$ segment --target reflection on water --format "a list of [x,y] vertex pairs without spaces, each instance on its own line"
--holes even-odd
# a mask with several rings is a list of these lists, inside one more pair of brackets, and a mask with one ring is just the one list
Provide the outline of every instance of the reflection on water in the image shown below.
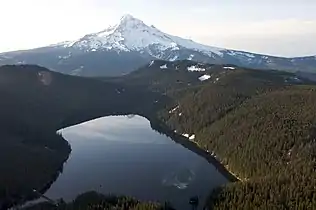
[[165,177],[162,181],[162,184],[166,186],[174,186],[181,190],[186,189],[191,183],[194,179],[195,177],[195,173],[193,170],[186,168],[185,168],[175,172],[172,172]]
[[74,199],[77,195],[86,191],[95,190],[106,194],[111,193],[129,195],[143,200],[162,201],[160,202],[169,201],[178,209],[183,210],[190,209],[188,203],[190,197],[195,196],[199,196],[202,202],[213,188],[228,182],[214,167],[201,157],[187,149],[176,143],[166,136],[158,133],[151,129],[149,120],[136,115],[130,116],[117,116],[105,117],[60,130],[64,138],[68,140],[72,148],[72,152],[69,159],[65,165],[64,170],[57,180],[45,194],[48,198],[57,199],[62,198],[68,201]]

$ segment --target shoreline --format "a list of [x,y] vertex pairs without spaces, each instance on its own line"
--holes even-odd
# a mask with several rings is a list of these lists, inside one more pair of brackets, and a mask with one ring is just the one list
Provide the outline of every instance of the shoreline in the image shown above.
[[[211,152],[207,150],[203,150],[205,151],[216,160],[224,167],[227,171],[228,172],[235,177],[238,181],[243,182],[247,180],[245,177],[244,179],[240,177],[230,169],[229,170],[229,165],[226,164],[226,165],[219,159],[218,159],[216,155],[213,151]],[[188,138],[188,141],[190,141],[195,144],[200,148],[203,149],[198,143],[198,142],[195,141]]]
[[[242,178],[240,177],[235,173],[231,170],[228,164],[225,165],[220,159],[218,159],[216,155],[213,151],[211,152],[207,150],[205,150],[207,153],[220,163],[225,167],[225,169],[239,181],[243,182],[247,181],[247,178]],[[203,149],[198,143],[198,142],[195,141],[188,138],[188,141],[190,141],[195,144],[200,148]]]
[[233,172],[229,169],[228,165],[224,165],[221,160],[217,159],[216,155],[214,153],[210,153],[210,151],[204,150],[197,142],[183,136],[177,133],[176,133],[167,126],[164,122],[160,120],[155,117],[150,117],[145,115],[141,115],[146,118],[150,121],[151,125],[152,128],[160,133],[164,134],[171,138],[174,141],[180,144],[186,148],[206,159],[210,164],[214,165],[219,172],[231,182],[234,182],[239,181],[243,182],[247,180],[240,177]]
[[[156,130],[156,131],[169,137],[175,142],[180,144],[184,147],[200,156],[215,167],[217,171],[221,174],[230,182],[235,182],[239,181],[243,182],[244,180],[239,177],[229,169],[228,165],[224,165],[216,156],[214,153],[203,149],[197,142],[183,136],[175,132],[168,127],[164,122],[160,120],[154,115],[146,113],[139,113],[135,114],[146,118],[150,122],[152,129]],[[44,193],[48,190],[51,185],[57,178],[60,174],[65,163],[68,159],[71,153],[69,153],[61,168],[55,176],[47,183],[41,188],[39,192]],[[10,208],[23,205],[22,206],[37,199],[32,196],[32,198],[23,201],[17,205],[10,206],[12,207]],[[110,116],[114,116],[112,115],[106,115],[102,117]],[[129,115],[126,112],[125,115]],[[124,115],[123,113],[119,115]],[[95,117],[94,119],[99,117]]]

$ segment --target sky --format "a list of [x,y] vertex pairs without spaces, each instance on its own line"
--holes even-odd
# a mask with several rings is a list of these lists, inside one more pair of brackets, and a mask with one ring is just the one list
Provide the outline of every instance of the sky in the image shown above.
[[152,25],[166,33],[192,39],[197,42],[217,47],[241,50],[265,54],[289,57],[295,56],[316,55],[316,0],[190,0],[57,0],[0,0],[0,26],[1,30],[0,37],[0,52],[33,48],[68,40],[75,40],[87,34],[100,31],[119,22],[121,16],[128,13],[144,21],[147,25]]

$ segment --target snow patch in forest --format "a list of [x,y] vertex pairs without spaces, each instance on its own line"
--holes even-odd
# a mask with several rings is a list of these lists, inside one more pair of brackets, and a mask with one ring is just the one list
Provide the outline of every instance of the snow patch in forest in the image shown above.
[[154,63],[156,61],[152,60],[149,65],[150,68]]
[[206,74],[198,78],[200,81],[204,81],[210,79],[211,77],[212,76]]
[[190,136],[189,134],[183,134],[181,135],[187,138],[191,137]]
[[188,67],[187,70],[190,71],[197,71],[202,72],[200,71],[205,71],[205,68],[201,68],[193,65],[193,66]]
[[237,68],[233,67],[222,67],[225,69],[231,70],[235,70]]
[[176,106],[176,107],[170,110],[169,113],[170,114],[175,112],[179,107],[180,106]]
[[161,65],[160,68],[161,69],[167,69],[167,67],[168,69],[167,64],[163,64],[165,65]]

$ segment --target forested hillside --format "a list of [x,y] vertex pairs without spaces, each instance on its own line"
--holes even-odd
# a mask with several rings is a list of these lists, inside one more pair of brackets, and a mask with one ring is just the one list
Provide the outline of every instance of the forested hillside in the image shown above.
[[228,207],[239,206],[243,209],[253,209],[259,207],[263,209],[313,209],[316,205],[316,176],[315,172],[316,160],[316,142],[315,130],[316,114],[315,110],[316,96],[316,87],[300,86],[302,87],[292,87],[258,96],[246,102],[239,108],[233,111],[212,125],[201,130],[198,135],[197,141],[202,144],[206,144],[208,148],[212,148],[219,157],[231,170],[247,180],[241,183],[232,184],[213,194],[213,205],[219,209]]
[[168,205],[162,205],[157,203],[149,202],[142,202],[133,198],[122,196],[118,196],[110,195],[106,196],[95,192],[88,192],[78,196],[73,202],[67,203],[61,201],[57,203],[57,207],[49,203],[43,203],[29,207],[23,209],[26,210],[75,210],[79,209],[90,210],[107,210],[111,209],[120,210],[172,210],[173,208]]
[[[286,85],[285,78],[291,77],[287,73],[271,72],[266,72],[238,69],[239,70],[224,72],[217,77],[218,81],[215,83],[212,81],[204,83],[202,86],[194,86],[189,89],[181,90],[176,89],[170,92],[171,97],[175,98],[175,104],[171,107],[168,108],[168,112],[165,112],[163,117],[171,127],[176,128],[181,131],[190,133],[201,129],[219,119],[245,101],[253,96],[261,93],[273,91]],[[168,113],[177,106],[178,108],[171,113],[173,114]]]
[[[293,75],[281,72],[254,71],[245,69],[236,69],[227,73],[223,73],[216,83],[210,80],[202,85],[193,87],[185,90],[174,88],[169,95],[174,98],[174,103],[166,107],[164,111],[160,112],[160,118],[173,130],[181,134],[195,135],[195,141],[198,145],[211,153],[233,173],[239,177],[242,181],[224,186],[212,193],[208,207],[216,209],[312,209],[316,206],[316,178],[315,173],[316,143],[315,136],[316,114],[315,110],[316,98],[316,86]],[[183,94],[173,94],[181,91]]]
[[[120,83],[135,87],[139,87],[164,94],[166,94],[173,90],[186,89],[195,86],[203,85],[199,79],[200,76],[207,74],[212,74],[215,80],[217,75],[224,73],[223,66],[210,64],[199,63],[192,61],[187,60],[183,61],[179,61],[171,62],[159,60],[155,60],[150,63],[127,75],[119,77],[113,78],[103,78],[104,81],[108,81]],[[191,67],[196,68],[195,70],[187,70]]]

